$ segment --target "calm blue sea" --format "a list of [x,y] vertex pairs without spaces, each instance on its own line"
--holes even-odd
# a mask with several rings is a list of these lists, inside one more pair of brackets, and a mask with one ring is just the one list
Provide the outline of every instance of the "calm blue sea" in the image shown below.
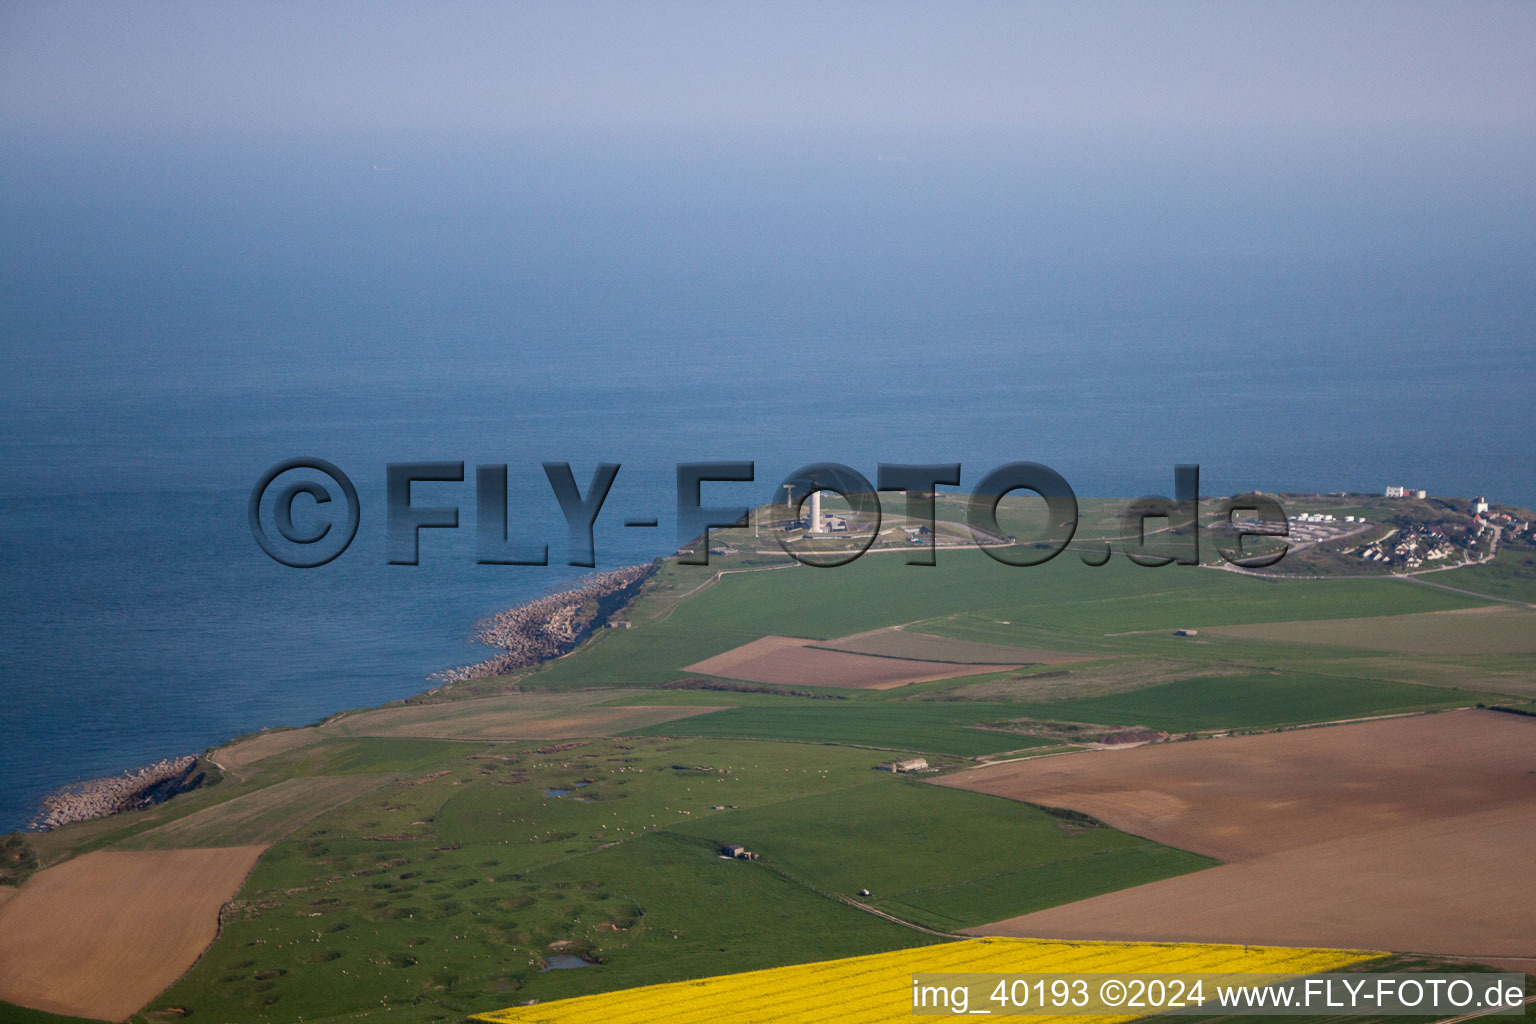
[[[578,145],[470,153],[374,144],[88,149],[42,142],[6,157],[0,265],[0,830],[22,825],[49,787],[212,745],[237,733],[414,694],[433,671],[480,658],[469,637],[475,620],[575,578],[541,460],[571,461],[583,489],[597,461],[623,464],[597,531],[601,566],[631,565],[674,547],[672,465],[688,459],[756,459],[758,483],[713,489],[720,502],[770,500],[780,477],[807,461],[843,461],[873,477],[878,461],[962,461],[966,483],[1005,460],[1049,463],[1086,496],[1167,492],[1175,462],[1201,463],[1206,494],[1253,488],[1375,491],[1390,483],[1536,505],[1531,385],[1536,379],[1536,236],[1520,168],[1460,164],[1449,142],[1419,162],[1339,152],[1319,166],[1278,166],[1262,149],[1219,157],[1151,146],[1116,161],[1088,148],[1047,160],[1028,146],[878,159],[874,144],[821,142],[788,152],[735,142],[612,152]],[[473,483],[418,486],[418,502],[459,505],[462,529],[424,533],[420,567],[384,562],[384,463],[429,458],[510,464],[514,530],[551,544],[551,568],[475,565]],[[329,566],[305,572],[276,565],[254,546],[245,517],[249,490],[267,466],[292,455],[320,455],[348,472],[361,490],[362,526],[353,547]],[[658,530],[621,529],[627,516],[660,518]]]

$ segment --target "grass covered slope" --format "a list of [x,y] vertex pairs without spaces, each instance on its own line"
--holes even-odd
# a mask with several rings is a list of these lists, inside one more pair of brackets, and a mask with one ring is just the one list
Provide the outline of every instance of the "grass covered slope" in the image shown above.
[[[1104,726],[1141,726],[1176,734],[1241,729],[1264,729],[1379,715],[1450,709],[1503,699],[1496,694],[1372,679],[1285,672],[1245,672],[1180,679],[1123,692],[1074,699],[991,701],[953,699],[940,690],[908,699],[865,699],[833,704],[774,697],[695,717],[635,730],[626,735],[731,737],[849,744],[934,755],[973,757],[1042,747],[1052,741],[1031,734],[1034,722],[1092,723]],[[732,703],[727,694],[714,702]]]
[[867,701],[830,704],[818,701],[780,701],[777,705],[737,707],[671,723],[634,730],[627,735],[707,736],[721,738],[773,739],[866,746],[871,748],[971,757],[1044,745],[1044,741],[1007,733],[970,728],[977,723],[1015,714],[1010,705],[973,703],[941,704],[906,701]]
[[1009,800],[968,793],[977,799],[950,799],[961,792],[888,777],[830,793],[677,826],[671,831],[718,842],[741,842],[763,856],[765,866],[822,891],[851,897],[866,889],[873,894],[860,900],[893,915],[938,929],[953,930],[995,920],[1004,906],[1050,906],[1213,865],[1215,861],[1115,831],[1081,816],[1061,816]]
[[[228,916],[223,935],[198,966],[155,1003],[229,1020],[344,1019],[361,1008],[391,1006],[394,1020],[455,1020],[495,999],[548,998],[711,973],[723,962],[735,970],[837,954],[850,947],[869,952],[933,941],[930,937],[868,915],[747,864],[722,860],[707,844],[665,833],[666,827],[713,814],[711,806],[747,807],[830,791],[869,779],[869,756],[859,751],[778,744],[598,740],[548,744],[456,744],[453,755],[416,768],[393,784],[321,817],[268,851]],[[545,958],[558,954],[604,961],[585,970],[539,972]],[[749,945],[733,938],[743,926],[759,937]]]
[[[268,851],[226,919],[224,933],[200,964],[155,1003],[245,1021],[346,1019],[350,1008],[388,1005],[393,1021],[452,1020],[497,1002],[543,999],[939,942],[939,938],[869,914],[847,902],[862,888],[875,888],[875,907],[945,930],[1203,867],[1211,861],[1078,820],[1061,819],[1014,801],[931,787],[872,770],[878,755],[846,746],[772,742],[635,738],[547,744],[471,744],[314,821]],[[763,856],[754,862],[719,857],[722,842],[745,842]],[[580,970],[540,971],[551,956],[578,956],[596,964]]]
[[[93,849],[160,850],[246,840],[274,842],[225,918],[223,932],[196,967],[148,1008],[188,1011],[199,1019],[452,1021],[489,1007],[938,943],[943,933],[1195,871],[1213,862],[1085,819],[872,771],[895,753],[922,754],[942,770],[968,763],[1057,752],[1100,739],[1147,738],[1136,726],[1171,733],[1262,730],[1479,703],[1520,704],[1534,667],[1527,653],[1422,655],[1297,641],[1308,629],[1225,636],[1219,627],[1360,620],[1393,634],[1392,618],[1488,605],[1476,596],[1391,579],[1267,580],[1192,567],[1083,566],[1072,551],[1045,567],[1006,568],[976,550],[944,550],[936,568],[909,567],[898,554],[871,556],[835,571],[789,568],[729,573],[665,563],[623,615],[634,628],[604,630],[570,655],[514,676],[469,680],[393,706],[338,715],[317,727],[255,735],[210,755],[227,769],[224,781],[156,807],[31,838],[44,868]],[[1017,670],[923,681],[884,690],[832,687],[813,677],[758,684],[701,675],[684,667],[770,634],[868,644],[878,628],[871,654],[1032,649],[1040,656]],[[762,856],[753,862],[720,858],[720,843],[743,843]],[[543,970],[558,957],[580,957],[583,969]]]
[[[1185,627],[1404,614],[1469,607],[1485,603],[1474,597],[1390,579],[1275,581],[1182,566],[1143,568],[1118,557],[1098,569],[1085,566],[1070,552],[1042,566],[1019,568],[1001,565],[979,550],[945,550],[934,567],[913,567],[894,555],[871,555],[837,569],[788,568],[728,574],[709,584],[717,568],[667,565],[647,586],[629,613],[635,629],[606,631],[595,643],[520,678],[525,687],[572,687],[602,679],[609,685],[659,685],[680,677],[683,667],[769,634],[825,640],[889,626],[905,626],[936,635],[1069,652],[1142,654],[1166,649],[1171,631]],[[694,597],[677,602],[679,595],[706,584]]]

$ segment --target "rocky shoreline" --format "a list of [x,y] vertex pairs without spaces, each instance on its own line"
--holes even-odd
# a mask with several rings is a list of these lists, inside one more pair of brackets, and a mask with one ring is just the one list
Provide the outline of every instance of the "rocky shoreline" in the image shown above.
[[431,676],[433,682],[444,685],[504,674],[555,658],[571,651],[604,622],[606,612],[623,604],[655,570],[655,563],[596,573],[583,578],[574,587],[510,608],[476,624],[475,639],[499,652],[476,664],[447,670]]
[[[482,662],[436,673],[431,681],[444,685],[503,674],[566,654],[603,625],[608,614],[622,606],[655,570],[655,563],[590,574],[571,587],[505,610],[477,624],[475,639],[499,651]],[[148,807],[199,786],[205,779],[196,755],[164,759],[120,775],[87,780],[57,789],[44,797],[39,815],[27,826],[30,831],[47,831],[64,825]]]
[[198,785],[202,777],[195,754],[161,760],[121,775],[87,780],[58,789],[44,797],[40,814],[28,827],[34,831],[46,831],[74,822],[84,821],[152,806]]

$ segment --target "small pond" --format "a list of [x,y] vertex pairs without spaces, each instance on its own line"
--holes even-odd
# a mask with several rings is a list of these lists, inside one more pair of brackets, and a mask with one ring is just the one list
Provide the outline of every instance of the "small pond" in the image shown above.
[[551,954],[545,958],[545,965],[539,969],[541,973],[553,970],[559,970],[583,968],[594,965],[578,956],[563,954]]

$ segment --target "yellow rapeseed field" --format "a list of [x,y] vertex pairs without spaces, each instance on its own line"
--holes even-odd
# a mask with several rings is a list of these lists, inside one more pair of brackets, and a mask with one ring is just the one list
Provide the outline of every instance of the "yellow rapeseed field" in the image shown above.
[[[495,1024],[646,1024],[823,1024],[883,1024],[921,1020],[912,1014],[912,976],[919,973],[992,974],[1057,973],[1232,973],[1300,975],[1335,970],[1382,954],[1364,951],[1200,944],[1056,941],[1008,938],[982,938],[941,945],[630,989],[486,1013],[474,1019]],[[1058,1020],[1075,1024],[1105,1024],[1133,1020],[1135,1016],[1017,1017],[1035,1024]]]

